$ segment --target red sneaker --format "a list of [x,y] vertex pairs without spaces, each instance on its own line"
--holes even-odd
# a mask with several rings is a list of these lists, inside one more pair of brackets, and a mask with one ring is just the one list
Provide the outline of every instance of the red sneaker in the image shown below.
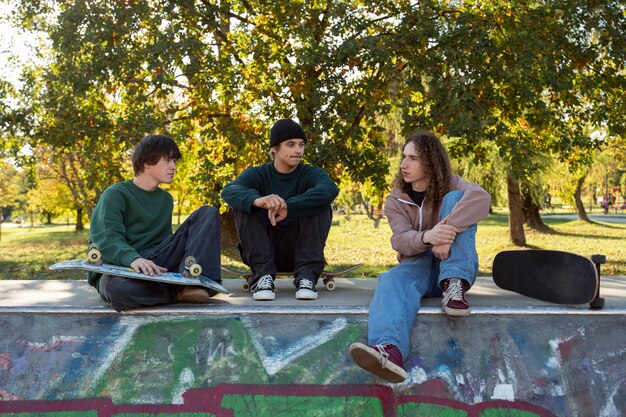
[[393,383],[397,383],[406,381],[407,373],[404,367],[401,351],[395,346],[390,344],[371,347],[361,343],[353,343],[349,348],[349,352],[354,362],[360,367],[373,374]]
[[457,278],[452,278],[445,281],[444,286],[443,300],[442,301],[443,308],[446,314],[452,316],[466,316],[471,313],[471,309],[465,298],[465,292],[462,279]]

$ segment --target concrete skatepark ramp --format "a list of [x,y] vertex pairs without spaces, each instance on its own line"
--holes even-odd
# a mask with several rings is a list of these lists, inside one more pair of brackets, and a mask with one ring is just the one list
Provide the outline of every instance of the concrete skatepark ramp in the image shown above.
[[440,311],[438,299],[427,300],[413,330],[411,352],[406,361],[410,379],[401,384],[389,384],[362,371],[350,359],[346,349],[353,341],[367,341],[367,307],[376,279],[339,279],[335,293],[321,290],[319,299],[313,302],[295,301],[290,281],[279,281],[276,302],[258,303],[238,288],[241,280],[225,280],[231,293],[206,306],[170,306],[118,314],[103,304],[95,292],[82,281],[0,281],[0,416],[22,417],[181,416],[439,416],[443,417],[626,416],[626,286],[624,277],[612,277],[601,282],[608,305],[603,310],[550,305],[499,290],[486,278],[480,278],[468,296],[474,312],[469,318],[449,318]]

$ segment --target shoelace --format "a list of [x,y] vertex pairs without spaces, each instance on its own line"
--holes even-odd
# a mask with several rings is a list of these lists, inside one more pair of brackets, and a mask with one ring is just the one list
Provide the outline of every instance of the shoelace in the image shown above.
[[308,289],[312,290],[314,288],[313,283],[311,280],[307,279],[304,279],[300,280],[298,285],[299,289]]
[[450,282],[446,291],[444,299],[444,304],[447,304],[451,299],[461,301],[463,301],[462,294],[462,288],[460,284],[458,282],[454,281],[455,282]]
[[386,365],[389,359],[389,354],[386,350],[383,345],[376,345],[375,348],[379,353],[381,357],[382,366],[383,368],[387,366]]
[[273,280],[271,276],[269,275],[263,275],[257,282],[254,286],[253,291],[262,290],[271,290],[273,285]]

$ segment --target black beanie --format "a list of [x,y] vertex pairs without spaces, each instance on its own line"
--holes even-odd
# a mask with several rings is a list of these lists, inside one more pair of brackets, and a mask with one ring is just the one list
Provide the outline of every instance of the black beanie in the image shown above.
[[306,143],[306,136],[301,126],[297,123],[291,119],[282,119],[275,122],[270,131],[270,148],[280,144],[282,142],[291,139],[303,139]]

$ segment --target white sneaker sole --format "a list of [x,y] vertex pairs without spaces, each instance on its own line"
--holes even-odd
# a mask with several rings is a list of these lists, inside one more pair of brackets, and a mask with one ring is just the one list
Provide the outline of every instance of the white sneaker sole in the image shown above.
[[457,317],[468,316],[471,314],[471,308],[465,309],[454,309],[446,307],[444,307],[444,311],[446,315],[451,316]]
[[318,294],[317,292],[306,289],[302,289],[297,291],[295,295],[296,299],[307,300],[314,300],[318,298]]
[[275,299],[275,294],[273,291],[267,290],[262,290],[257,292],[253,293],[253,299],[259,301],[270,301]]

